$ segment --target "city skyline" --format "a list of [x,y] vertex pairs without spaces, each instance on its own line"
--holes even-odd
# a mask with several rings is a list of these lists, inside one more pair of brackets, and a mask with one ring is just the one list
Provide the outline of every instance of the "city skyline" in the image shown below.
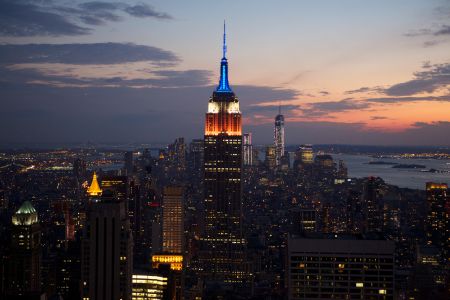
[[[0,0],[0,135],[0,299],[166,300],[345,299],[415,300],[450,299],[450,118],[450,61],[447,62],[450,26],[444,16],[450,13],[450,2],[442,0],[363,3],[356,0],[273,3],[269,1],[210,3],[203,0],[193,3],[134,0],[115,2],[106,1]],[[222,34],[219,40],[215,24],[220,22]]]
[[286,119],[286,144],[318,143],[401,145],[450,145],[446,134],[450,126],[449,64],[448,52],[450,43],[447,18],[450,11],[449,2],[436,0],[365,3],[322,1],[316,4],[294,1],[281,6],[269,1],[258,2],[258,10],[253,10],[256,2],[220,4],[201,1],[190,5],[160,1],[94,2],[78,1],[60,3],[33,1],[5,1],[1,2],[0,58],[2,113],[0,135],[4,145],[12,144],[110,142],[169,142],[179,135],[192,139],[202,137],[202,123],[199,117],[205,99],[216,86],[217,68],[213,62],[220,58],[219,44],[221,20],[227,19],[233,86],[242,104],[244,132],[252,132],[254,143],[271,143],[273,119],[280,103]]

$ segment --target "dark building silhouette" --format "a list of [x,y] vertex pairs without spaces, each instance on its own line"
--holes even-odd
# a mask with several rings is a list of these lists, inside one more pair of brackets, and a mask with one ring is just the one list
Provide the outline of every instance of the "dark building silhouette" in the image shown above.
[[134,167],[133,164],[133,152],[131,151],[127,151],[124,155],[124,168],[127,176],[128,175],[132,175]]
[[12,217],[12,232],[10,250],[10,254],[6,262],[7,266],[6,271],[5,281],[6,299],[14,297],[26,299],[38,296],[41,290],[41,243],[40,239],[41,231],[36,210],[29,201],[25,201]]
[[448,194],[448,185],[443,183],[439,183],[427,182],[426,187],[427,207],[428,211],[426,225],[427,243],[441,249],[441,253],[443,260],[449,261],[450,257],[450,197]]
[[126,207],[126,202],[110,190],[104,190],[101,196],[97,196],[91,197],[87,213],[87,221],[84,227],[82,246],[82,297],[92,299],[130,299],[131,291],[132,261],[133,261],[132,250],[133,243],[129,218]]
[[365,221],[364,232],[381,232],[383,228],[382,201],[382,196],[380,188],[380,178],[374,177],[369,177],[366,182],[364,188],[364,213]]

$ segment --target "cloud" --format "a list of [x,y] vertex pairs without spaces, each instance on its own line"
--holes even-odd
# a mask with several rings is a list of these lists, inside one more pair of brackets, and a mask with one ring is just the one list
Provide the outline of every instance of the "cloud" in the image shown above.
[[435,36],[450,35],[450,25],[442,25],[438,28],[430,29],[430,28],[415,30],[409,32],[405,34],[404,35],[408,37],[429,36]]
[[[275,105],[267,105],[263,106],[257,105],[246,106],[246,112],[250,114],[251,113],[258,113],[265,112],[270,113],[274,115],[278,113],[279,106]],[[282,105],[280,106],[281,108],[282,114],[287,114],[289,111],[294,110],[299,108],[299,106],[297,105]]]
[[[98,78],[82,80],[83,79],[78,79],[78,84],[83,85],[88,85],[96,87],[114,86],[115,87],[148,87],[171,88],[191,87],[196,86],[205,86],[210,84],[211,80],[212,72],[205,70],[157,70],[150,73],[159,77],[157,78],[140,78],[128,79],[120,77],[108,78]],[[67,80],[70,82],[71,78]]]
[[143,18],[146,17],[153,17],[159,19],[173,19],[173,17],[166,13],[159,12],[157,11],[152,7],[146,4],[137,4],[139,5],[129,6],[124,9],[127,13],[135,17]]
[[401,83],[395,84],[388,88],[384,89],[384,93],[390,96],[407,96],[422,93],[431,93],[439,89],[450,85],[450,62],[445,64],[441,64],[433,65],[431,68],[429,67],[425,70],[418,72],[414,74],[414,79]]
[[30,2],[17,0],[13,1],[9,0],[0,0],[0,35],[3,36],[43,36],[82,35],[89,34],[91,29],[80,26],[69,20],[62,15],[45,9],[45,7],[36,5]]
[[170,19],[174,18],[167,13],[158,11],[146,4],[132,4],[116,2],[91,1],[78,4],[69,4],[59,5],[56,1],[10,0],[0,0],[0,36],[11,36],[15,37],[30,36],[64,36],[85,35],[91,33],[92,29],[84,25],[97,26],[105,24],[107,22],[117,22],[123,20],[122,15],[126,15],[139,18]]
[[207,70],[160,70],[148,71],[145,78],[127,78],[123,76],[116,76],[102,77],[98,75],[92,75],[92,77],[78,77],[74,75],[74,71],[69,68],[66,70],[60,70],[61,74],[50,74],[38,68],[21,67],[13,69],[9,68],[0,69],[1,82],[6,85],[15,85],[20,84],[25,85],[44,85],[56,87],[77,87],[81,88],[92,87],[115,87],[126,87],[143,88],[147,87],[170,88],[175,88],[195,86],[206,86],[210,84],[211,80],[211,72]]
[[369,98],[363,99],[367,102],[380,103],[399,103],[412,102],[433,101],[450,101],[450,93],[449,95],[435,96],[424,96],[418,97],[420,96],[399,97],[379,97]]
[[120,3],[116,3],[99,1],[92,1],[88,2],[80,3],[79,7],[91,11],[108,11],[120,9],[121,5]]
[[440,29],[434,32],[434,35],[438,36],[441,35],[450,35],[450,25],[442,25]]
[[86,2],[79,5],[80,10],[78,13],[79,17],[83,22],[94,25],[100,25],[105,23],[105,21],[120,21],[122,18],[116,13],[123,12],[131,16],[141,18],[147,18],[164,19],[169,20],[174,18],[167,13],[157,11],[151,6],[144,3],[132,5],[121,3],[116,3],[97,1],[92,1],[90,2]]
[[337,101],[332,101],[322,102],[308,103],[305,107],[301,109],[304,115],[306,115],[309,117],[315,117],[327,115],[331,113],[336,113],[349,111],[354,110],[359,110],[366,109],[370,107],[370,103],[368,103],[361,101],[357,101],[350,98]]
[[206,86],[211,84],[211,71],[205,70],[175,70],[181,60],[174,53],[155,47],[125,43],[96,43],[94,44],[37,44],[15,45],[0,45],[0,80],[5,84],[36,84],[57,87],[71,86],[83,88],[88,87],[161,87],[168,88],[192,86]]
[[342,99],[344,100],[336,101],[323,102],[311,103],[311,104],[313,108],[324,111],[344,111],[356,109],[360,109],[367,108],[369,104],[365,103],[357,102],[353,101],[350,99]]
[[432,34],[432,30],[430,29],[420,29],[416,30],[412,30],[404,34],[404,36],[409,37],[414,37],[428,35]]
[[367,102],[386,103],[414,102],[419,101],[450,101],[450,94],[447,94],[439,96],[424,96],[420,94],[431,93],[439,91],[444,91],[450,87],[450,63],[436,64],[432,64],[428,61],[422,65],[422,70],[413,74],[415,75],[411,80],[395,84],[388,87],[382,87],[378,86],[374,87],[362,87],[358,89],[345,91],[345,94],[356,94],[363,93],[384,95],[380,97],[373,97],[359,98]]
[[345,94],[349,94],[366,93],[377,93],[383,90],[382,89],[381,87],[362,87],[358,89],[345,91]]
[[389,118],[382,116],[373,116],[369,119],[374,120],[384,120],[389,119]]
[[443,43],[446,41],[438,40],[431,40],[429,41],[425,41],[423,44],[423,45],[425,48],[432,47]]
[[14,45],[0,45],[0,64],[42,63],[88,64],[116,64],[129,62],[146,61],[165,63],[175,63],[180,60],[176,55],[169,51],[154,47],[129,43],[94,43],[92,44],[36,44]]

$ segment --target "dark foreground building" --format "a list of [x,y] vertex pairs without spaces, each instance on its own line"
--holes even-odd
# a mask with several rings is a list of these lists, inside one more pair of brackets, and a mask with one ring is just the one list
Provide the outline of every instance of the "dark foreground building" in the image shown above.
[[99,196],[90,197],[87,217],[87,221],[83,235],[82,248],[82,293],[83,299],[121,299],[125,300],[131,298],[132,266],[132,248],[133,242],[130,227],[130,223],[126,208],[126,202],[119,198],[116,193],[106,190]]
[[287,273],[288,299],[394,299],[394,254],[395,246],[393,241],[359,238],[352,236],[343,236],[331,234],[326,236],[320,235],[313,235],[305,237],[289,237],[288,244]]

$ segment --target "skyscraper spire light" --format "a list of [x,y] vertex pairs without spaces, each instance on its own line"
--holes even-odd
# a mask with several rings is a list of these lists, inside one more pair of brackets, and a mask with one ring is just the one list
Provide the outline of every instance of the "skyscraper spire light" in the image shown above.
[[228,65],[226,55],[227,50],[226,39],[226,25],[224,20],[223,46],[223,56],[221,60],[220,80],[219,85],[216,89],[216,92],[228,92],[228,93],[232,92],[228,82]]

